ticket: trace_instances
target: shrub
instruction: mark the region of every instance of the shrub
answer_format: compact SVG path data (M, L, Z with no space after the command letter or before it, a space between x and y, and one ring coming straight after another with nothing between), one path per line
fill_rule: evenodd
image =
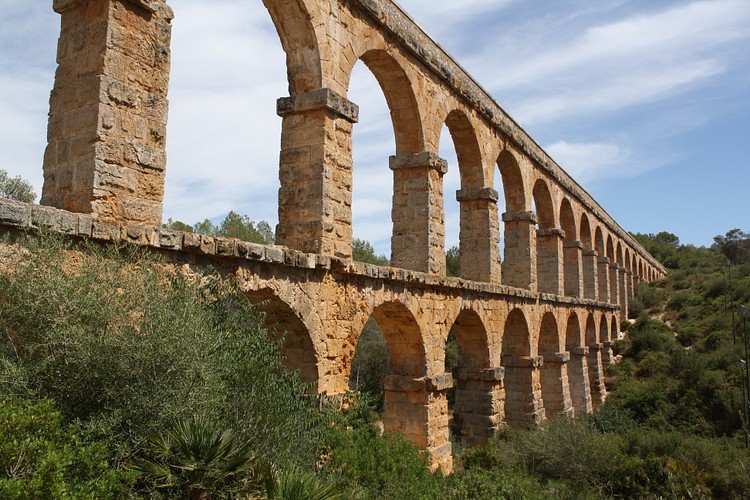
M173 422L196 415L206 415L241 434L252 446L255 453L282 462L314 464L322 415L296 374L285 371L278 346L262 327L262 320L230 278L202 275L158 262L131 248L101 248L86 244L82 252L55 238L26 241L23 258L17 258L12 271L0 273L0 329L9 333L0 340L0 393L55 399L65 421L79 420L86 429L109 441L120 459L130 458L152 432L164 433Z
M73 426L64 425L60 414L49 399L37 402L14 398L0 399L0 497L6 499L49 498L78 498L82 499L121 498L127 495L134 480L133 474L116 469L109 461L109 452L104 442L89 440Z

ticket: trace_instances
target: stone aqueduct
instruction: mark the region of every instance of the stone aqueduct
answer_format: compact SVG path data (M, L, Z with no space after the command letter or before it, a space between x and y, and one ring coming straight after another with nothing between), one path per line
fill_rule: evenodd
M449 471L452 466L447 390L456 382L455 414L465 443L483 442L503 424L529 426L555 415L588 413L607 396L602 370L613 361L612 345L637 283L662 278L666 271L518 126L469 75L390 0L264 0L286 52L290 96L279 99L277 109L282 119L277 245L267 246L161 229L172 11L163 0L53 0L62 20L55 84L51 99L42 202L40 206L4 201L0 204L0 225L51 228L64 233L107 240L123 240L149 246L175 260L197 266L208 264L239 276L250 301L267 301L267 320L287 333L287 362L326 394L347 391L351 360L365 322L372 314L381 328L392 360L385 383L384 428L399 432L428 451L434 467ZM358 106L346 99L351 70L361 59L378 80L390 109L396 144L390 163L394 182L391 267L379 267L351 261L352 129L358 121ZM445 123L453 137L460 171L460 279L445 275L443 192L442 181L447 165L437 154L441 129ZM445 373L445 344L451 330L459 343L459 367L453 374ZM502 228L505 243L502 267L498 247ZM501 175L503 194L492 189L496 175ZM498 214L498 196L504 196L506 213Z

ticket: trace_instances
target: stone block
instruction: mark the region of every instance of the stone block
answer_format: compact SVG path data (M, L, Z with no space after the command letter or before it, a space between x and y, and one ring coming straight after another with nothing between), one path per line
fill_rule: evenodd
M235 257L239 255L237 246L238 240L231 238L216 238L216 255L221 256Z
M216 243L214 238L210 236L204 235L200 235L200 243L199 252L205 255L216 255Z
M94 219L92 223L92 229L91 236L92 238L104 241L118 241L120 238L120 229L118 225Z
M32 210L32 206L33 205L8 199L0 198L0 224L21 227L29 227L31 224Z
M265 259L267 262L278 263L285 263L285 253L283 247L269 245L265 247Z
M174 250L182 250L183 233L179 231L170 230L165 228L161 228L158 230L159 240L159 246L162 248Z
M31 214L31 224L33 227L55 231L60 231L62 216L61 211L53 207L37 205L32 205Z

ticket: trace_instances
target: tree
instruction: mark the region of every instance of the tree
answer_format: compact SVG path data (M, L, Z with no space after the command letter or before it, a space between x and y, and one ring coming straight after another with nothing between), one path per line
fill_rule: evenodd
M452 246L446 253L446 274L449 276L453 276L457 277L460 276L459 248L456 246Z
M0 197L11 199L28 203L33 202L36 197L36 195L30 182L27 181L18 176L11 178L5 170L0 169Z
M173 221L170 217L164 227L175 230L187 232L193 232L212 236L238 238L240 240L263 244L273 244L275 240L274 232L270 224L266 221L261 221L256 224L246 215L241 215L231 210L219 225L214 224L210 219L206 219L191 226L181 221Z
M727 232L724 236L718 235L714 237L714 242L713 248L721 253L733 264L738 264L750 262L750 234L744 232L736 228Z
M193 232L193 227L179 220L175 221L170 217L167 222L163 224L164 227L169 229L186 232Z
M256 229L253 221L246 215L241 215L231 210L219 226L218 230L219 236L230 237L234 237L244 241L265 244L271 243Z
M352 256L353 260L361 262L384 266L389 265L389 260L383 255L376 255L372 244L367 241L362 239L354 238L352 241Z

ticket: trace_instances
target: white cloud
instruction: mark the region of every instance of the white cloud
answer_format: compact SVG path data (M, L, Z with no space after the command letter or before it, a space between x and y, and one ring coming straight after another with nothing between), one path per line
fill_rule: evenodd
M623 165L631 156L629 151L616 144L608 143L574 143L561 140L545 147L546 151L575 179L581 182L589 181L606 176L618 176L619 167Z

